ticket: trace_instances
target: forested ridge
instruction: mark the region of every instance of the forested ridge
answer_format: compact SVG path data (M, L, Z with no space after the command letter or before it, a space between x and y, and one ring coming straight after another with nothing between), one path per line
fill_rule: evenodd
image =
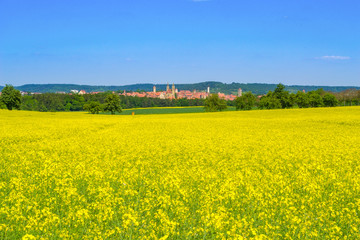
M153 84L150 83L146 84L139 84L112 86L96 86L88 85L66 84L28 84L14 87L17 89L24 92L34 92L43 93L70 92L70 90L84 90L87 92L94 92L117 91L121 90L132 91L152 91L152 87L155 85L158 91L164 91L166 88L166 84ZM229 84L215 81L210 81L206 82L203 82L191 84L174 84L178 90L194 90L205 91L209 86L211 93L215 93L219 92L227 94L237 94L238 89L241 88L245 92L250 91L255 95L265 94L269 91L272 91L276 88L277 84L253 83L236 83L234 82ZM317 86L295 85L286 85L286 89L291 93L295 93L299 91L305 90L306 92L316 90L320 88L326 91L337 92L343 91L350 88L356 89L360 89L360 87L352 86ZM4 87L0 87L1 90Z

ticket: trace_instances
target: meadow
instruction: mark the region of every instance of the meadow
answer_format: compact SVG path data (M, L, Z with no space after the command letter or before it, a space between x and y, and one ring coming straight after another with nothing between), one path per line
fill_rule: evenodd
M0 239L245 239L360 239L360 107L271 110L236 112L171 114L123 116L95 115L84 113L48 113L0 110Z
M123 109L121 113L117 113L117 114L122 115L132 115L133 111L135 115L154 114L167 114L186 113L198 113L205 112L204 107L202 106L198 106L194 107L165 107L145 108L141 108L127 109ZM111 113L106 113L102 112L101 114L109 114Z
M144 108L124 109L123 109L121 113L117 113L117 115L132 115L132 111L136 115L158 114L168 114L189 113L204 113L205 111L203 106L195 106L193 107L164 107ZM236 111L235 107L230 106L229 105L225 111ZM108 112L101 112L101 114L106 114L110 115L110 113Z

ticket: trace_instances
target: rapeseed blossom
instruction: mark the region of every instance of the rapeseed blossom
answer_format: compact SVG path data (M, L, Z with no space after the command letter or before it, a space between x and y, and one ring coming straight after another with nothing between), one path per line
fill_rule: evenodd
M344 107L340 108L301 109L215 113L123 116L93 115L82 113L44 113L21 111L0 111L0 239L226 239L360 239L360 146L360 107Z

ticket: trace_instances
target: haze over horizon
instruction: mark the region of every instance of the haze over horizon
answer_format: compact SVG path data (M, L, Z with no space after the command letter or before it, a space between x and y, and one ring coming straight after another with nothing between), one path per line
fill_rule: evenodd
M164 86L168 84L169 84L170 87L173 83L166 83L146 82L142 82L144 83L140 83L118 84L89 84L67 83L27 83L19 85L14 85L16 87L32 85L69 85L90 86L102 86L109 87L113 86L118 87L126 86L141 85L145 85ZM235 82L227 83L219 81L206 81L202 82L180 83L175 83L174 82L175 86L185 84L190 84L188 85L197 84L208 82L218 82L231 85L231 84L235 83L236 84L267 84L271 85L284 84L281 82L275 83L266 83L256 82L252 83L242 82ZM307 86L312 87L310 86L321 87L354 87L358 88L360 87L360 83L357 85L325 85L303 84L285 84L285 86ZM7 84L13 85L11 83L4 82L6 83L0 83L0 87L3 87Z
M175 84L211 81L249 83L280 83L293 85L360 86L360 2L354 0L334 1L312 1L308 0L280 1L190 0L118 1L80 0L76 1L14 0L0 0L0 85L47 84L57 83L95 85L124 85L140 83Z

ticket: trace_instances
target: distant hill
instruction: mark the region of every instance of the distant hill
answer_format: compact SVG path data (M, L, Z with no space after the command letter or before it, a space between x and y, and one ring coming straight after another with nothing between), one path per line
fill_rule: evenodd
M124 90L129 91L136 91L140 90L148 91L152 91L154 84L147 83L149 84L136 84L120 86L96 86L88 85L66 84L28 84L20 86L16 86L15 88L21 91L28 92L37 92L41 93L50 92L70 92L70 90L84 90L87 92L112 91ZM234 83L228 84L220 82L210 81L208 82L204 82L192 84L177 84L175 85L178 90L190 90L205 91L209 86L211 92L214 93L221 92L227 94L236 94L239 87L245 92L250 91L256 94L266 94L269 90L273 91L276 87L277 84L249 83ZM360 87L350 86L318 86L296 85L286 85L286 91L295 92L305 90L306 92L322 88L326 91L339 92L351 88L360 89ZM155 84L158 91L166 89L166 84ZM4 87L0 87L1 90Z

